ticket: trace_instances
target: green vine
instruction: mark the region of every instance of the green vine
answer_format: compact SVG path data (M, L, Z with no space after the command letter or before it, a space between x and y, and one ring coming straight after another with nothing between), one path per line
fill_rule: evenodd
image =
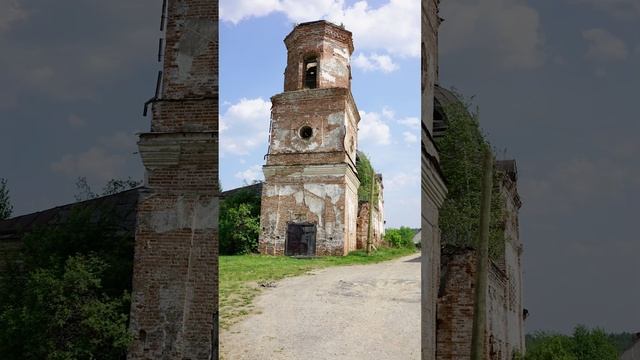
M442 245L467 246L475 247L478 241L482 170L482 156L484 148L490 145L482 133L479 126L479 111L470 111L468 103L457 102L445 106L443 110L447 118L447 129L442 137L436 139L440 160L440 164L447 183L448 195L441 209L439 222L442 233ZM503 256L505 243L504 228L504 200L498 190L498 185L503 175L495 170L495 164L494 169L490 227L489 254L492 259L496 260ZM463 98L457 94L459 99Z
M358 190L358 200L361 202L370 202L370 197L372 176L375 172L367 156L363 152L358 152L358 156L356 160L356 169L358 174L358 178L360 182ZM377 205L378 199L378 186L374 186L373 203Z

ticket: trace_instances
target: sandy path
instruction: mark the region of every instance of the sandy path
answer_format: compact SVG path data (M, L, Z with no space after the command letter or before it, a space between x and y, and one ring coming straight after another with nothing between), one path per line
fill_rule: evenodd
M278 282L275 288L266 289L254 302L259 313L245 319L220 334L221 355L224 360L257 359L292 359L299 360L342 359L400 359L404 360L419 359L420 351L420 269L419 254L378 264L337 267L319 270L310 275L288 278Z

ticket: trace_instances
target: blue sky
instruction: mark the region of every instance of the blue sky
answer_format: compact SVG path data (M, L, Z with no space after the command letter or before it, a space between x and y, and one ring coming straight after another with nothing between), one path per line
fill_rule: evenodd
M305 3L289 1L262 2L260 7L253 1L221 1L220 46L220 79L221 129L220 164L221 182L224 189L231 189L262 178L262 167L267 148L270 107L270 97L283 91L283 76L287 55L283 40L296 23L324 19L343 25L353 33L355 51L352 57L352 93L362 117L359 127L359 149L369 155L374 167L383 174L385 190L385 216L388 227L410 226L419 228L420 210L419 166L420 62L419 53L420 19L419 3L414 1L399 1L370 3L358 2L310 1ZM401 36L390 36L395 28L399 29ZM405 19L401 25L396 22L398 18Z

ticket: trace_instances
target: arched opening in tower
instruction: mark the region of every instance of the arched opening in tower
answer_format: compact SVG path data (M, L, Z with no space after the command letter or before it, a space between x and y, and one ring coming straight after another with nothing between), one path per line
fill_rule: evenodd
M318 64L317 59L314 58L309 60L305 61L305 76L304 87L307 89L313 89L317 88L317 72Z

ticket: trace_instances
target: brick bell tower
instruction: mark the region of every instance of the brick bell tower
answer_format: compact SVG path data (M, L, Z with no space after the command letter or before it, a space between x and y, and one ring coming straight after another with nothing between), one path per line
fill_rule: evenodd
M272 97L272 108L269 146L266 163L263 167L265 182L263 187L261 211L261 231L259 241L260 252L266 254L311 256L318 255L344 255L356 248L356 225L358 204L357 191L359 184L355 164L357 144L357 128L360 117L350 90L351 86L350 56L353 52L352 33L341 27L324 20L298 24L284 40L288 51L287 66L285 71L284 92Z
M128 359L217 359L217 336L218 152L218 31L218 13L217 0L166 0L163 7L162 28L166 23L163 69L155 96L146 105L151 105L153 115L150 132L140 134L138 145L143 164L146 170L145 183L147 190L140 199L137 211L137 219L130 327L134 340L128 354Z

